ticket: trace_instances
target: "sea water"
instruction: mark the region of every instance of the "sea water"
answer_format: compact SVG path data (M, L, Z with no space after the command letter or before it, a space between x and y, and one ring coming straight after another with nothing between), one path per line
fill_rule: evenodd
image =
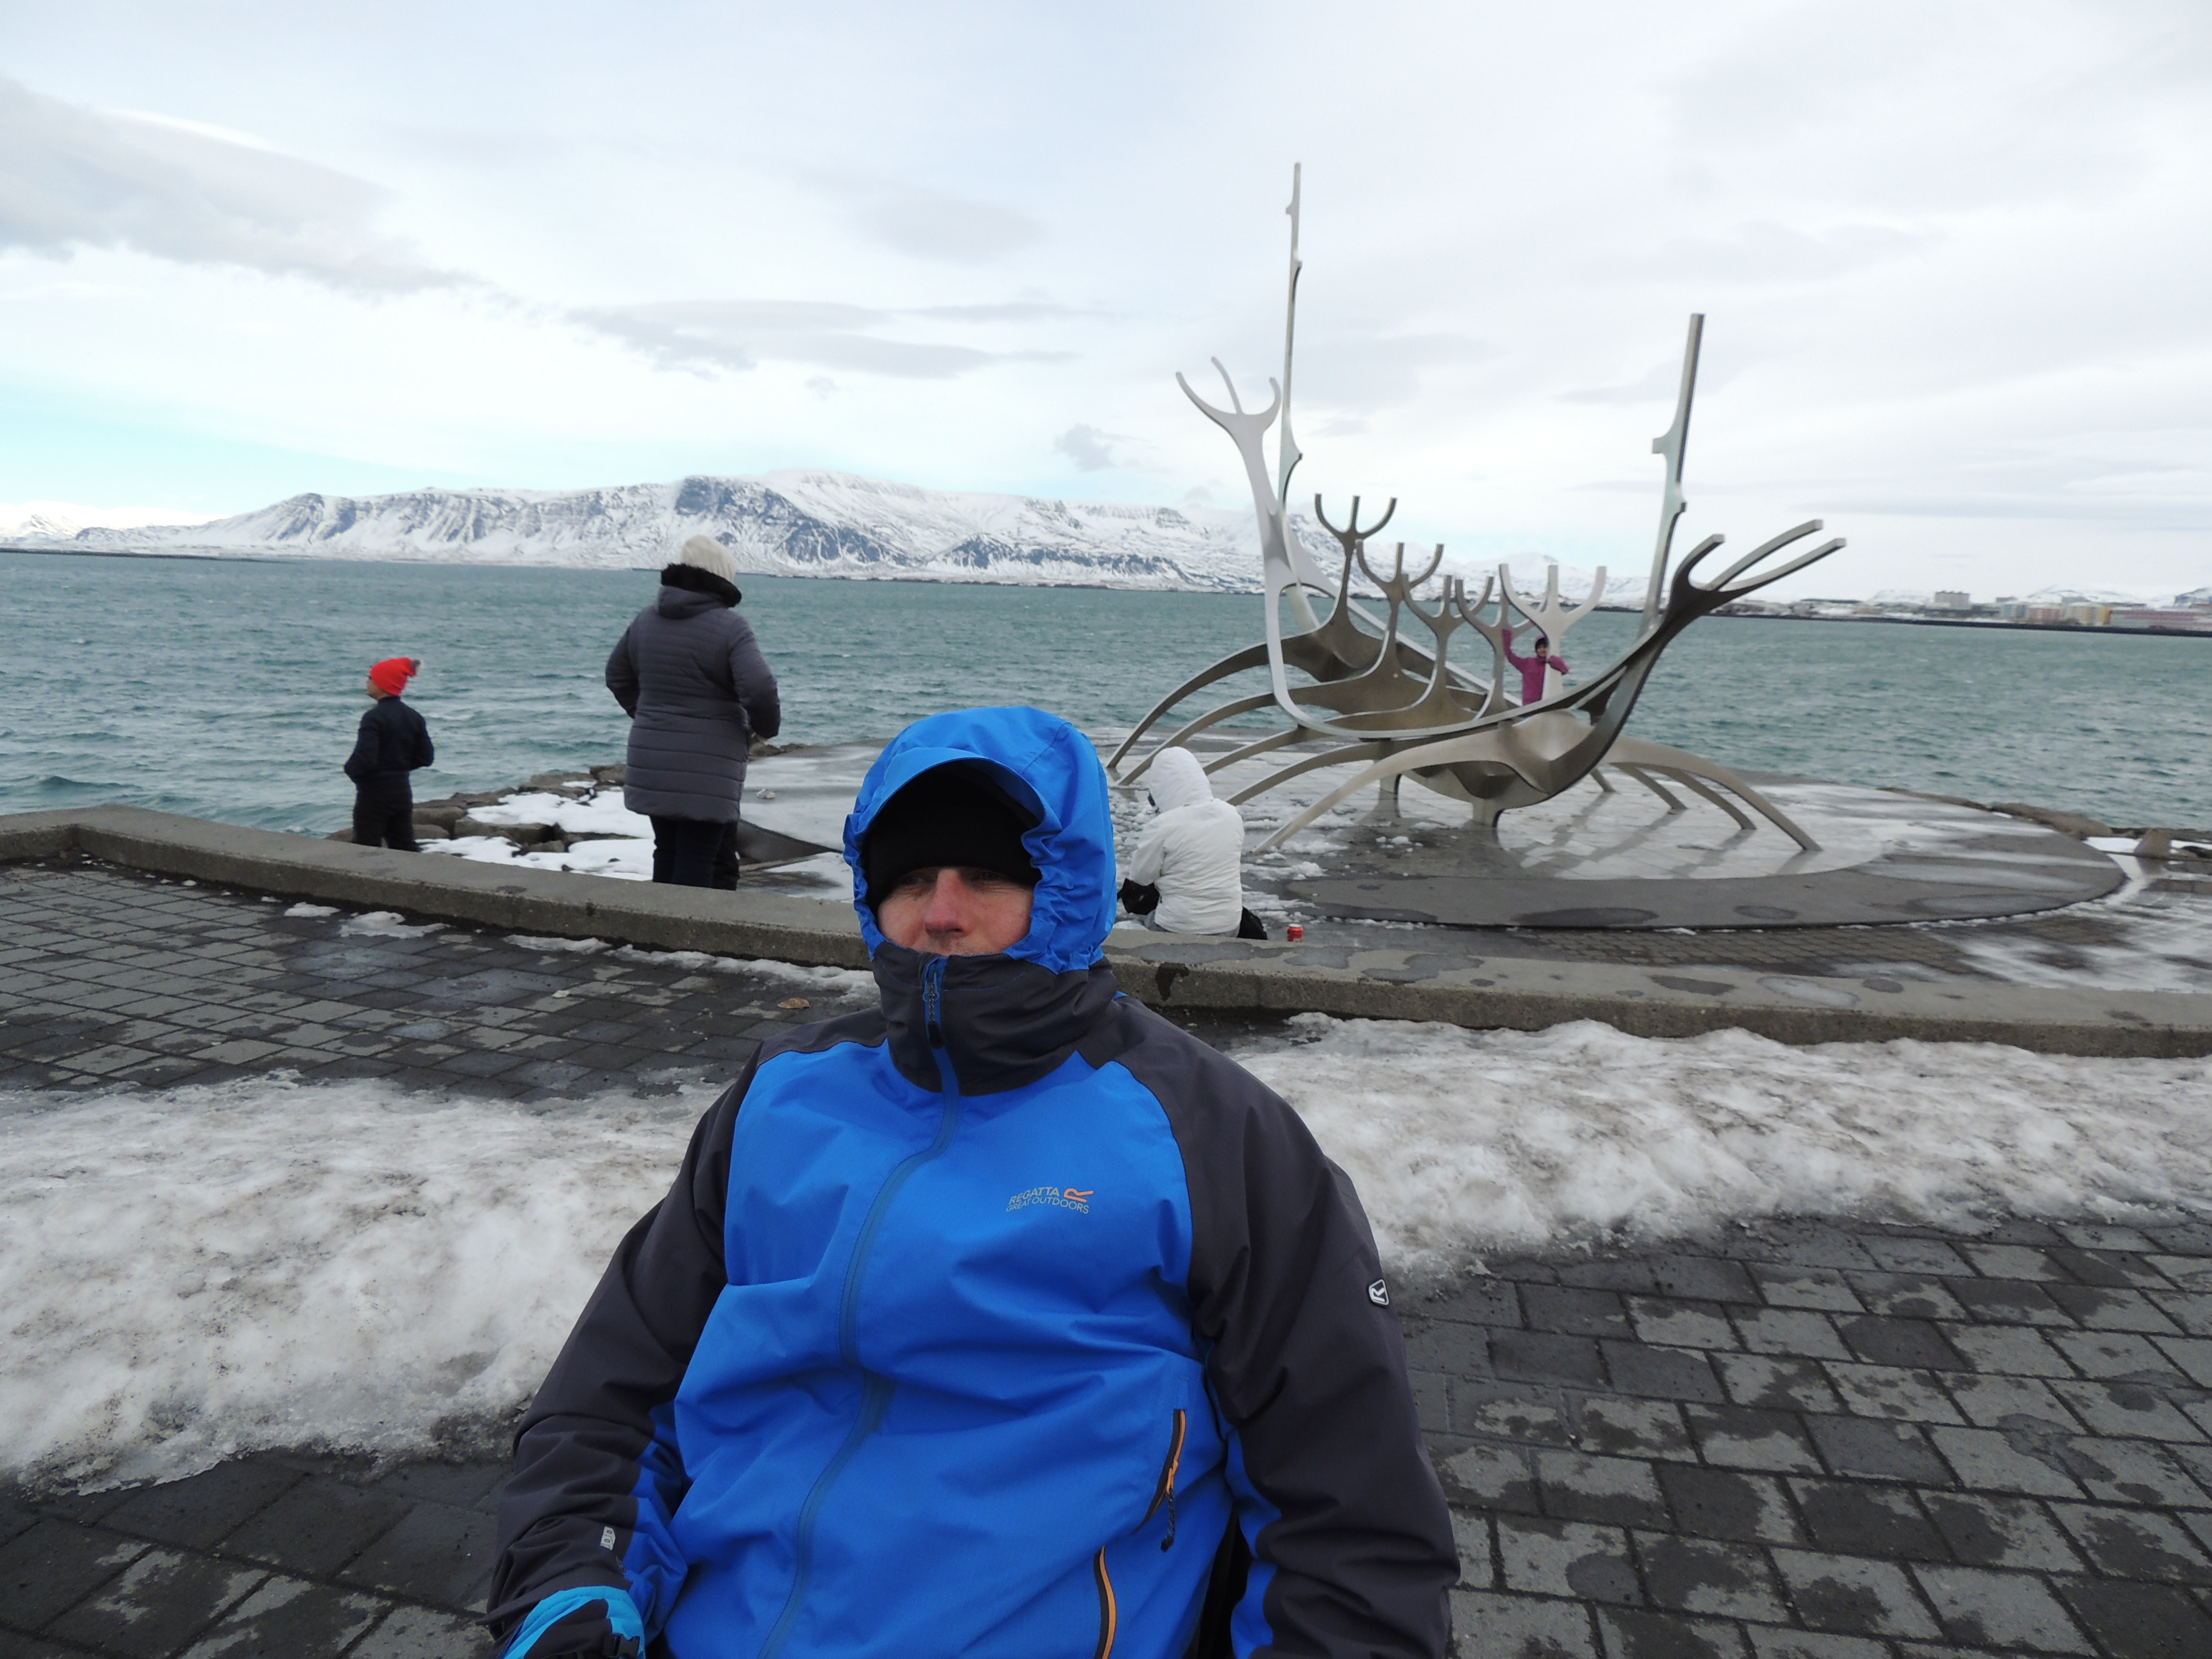
M658 585L653 573L325 561L222 561L0 554L0 812L123 801L258 827L324 832L348 822L352 790L340 771L362 712L367 666L386 655L416 655L426 665L410 696L432 730L439 764L416 778L416 796L507 787L537 773L621 759L628 722L603 685L606 653ZM1629 730L1739 768L2079 810L2121 825L2212 826L2212 641L2197 639L1710 617L1668 647ZM1100 734L1130 726L1169 688L1261 633L1255 596L743 576L743 606L781 684L785 741L821 744L885 738L923 713L977 703L1034 702ZM1633 637L1633 615L1597 613L1564 640L1571 685L1605 666Z

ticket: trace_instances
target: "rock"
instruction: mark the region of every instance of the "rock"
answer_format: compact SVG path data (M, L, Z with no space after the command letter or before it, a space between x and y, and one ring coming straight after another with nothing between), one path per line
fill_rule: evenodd
M452 831L448 826L417 817L413 823L413 832L416 841L452 839Z
M1990 810L2041 824L2077 839L2085 840L2091 837L2110 837L2115 834L2112 827L2100 821L2082 815L2017 803L1997 803Z
M436 826L442 835L450 835L454 823L467 812L467 807L457 802L417 803L413 809L413 819L417 827L419 840L421 828L425 825Z
M626 777L626 763L595 766L590 769L591 775L602 785L618 787L624 784Z
M589 786L592 779L573 770L543 773L532 778L525 787L534 791L557 792L567 790L580 790Z
M328 841L350 842L353 839L353 830L349 828L328 833L324 838Z
M531 847L554 836L557 833L552 827L541 824L493 824L471 816L464 816L453 824L451 834L457 837L491 836L504 838L520 846Z

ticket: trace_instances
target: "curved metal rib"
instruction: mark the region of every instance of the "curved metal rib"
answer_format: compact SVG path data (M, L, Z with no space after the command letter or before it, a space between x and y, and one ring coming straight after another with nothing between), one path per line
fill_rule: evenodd
M1118 765L1146 730L1170 710L1207 684L1260 665L1267 662L1267 647L1261 645L1245 648L1220 659L1193 677L1155 704L1121 744L1105 763L1109 775L1115 775Z

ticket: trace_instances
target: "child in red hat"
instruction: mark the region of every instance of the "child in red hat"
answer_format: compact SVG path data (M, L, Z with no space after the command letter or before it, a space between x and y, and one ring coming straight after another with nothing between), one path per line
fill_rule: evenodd
M362 718L356 748L343 766L345 773L356 785L353 839L357 845L420 851L413 834L410 771L433 764L435 752L422 715L402 701L401 694L421 665L418 659L392 658L376 662L369 671L365 691L374 705Z

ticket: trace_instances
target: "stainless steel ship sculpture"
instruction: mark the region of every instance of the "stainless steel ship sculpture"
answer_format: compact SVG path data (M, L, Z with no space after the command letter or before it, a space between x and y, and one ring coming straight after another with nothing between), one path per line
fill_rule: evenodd
M1391 806L1403 777L1471 805L1476 823L1493 826L1500 812L1542 802L1588 777L1610 790L1601 767L1624 774L1683 811L1664 779L1717 806L1748 833L1754 827L1737 802L1757 811L1811 852L1814 840L1750 785L1710 759L1622 734L1638 697L1665 646L1698 618L1809 565L1846 544L1839 537L1793 555L1786 552L1824 528L1814 520L1772 538L1714 576L1698 575L1724 538L1708 536L1668 574L1673 537L1686 505L1680 485L1704 318L1691 317L1674 423L1652 446L1667 462L1657 536L1638 635L1612 665L1574 687L1522 703L1505 690L1507 631L1516 613L1558 651L1568 630L1596 606L1606 587L1603 567L1580 606L1562 605L1554 565L1538 599L1519 589L1504 563L1471 600L1463 580L1448 577L1425 603L1420 592L1442 566L1441 544L1413 576L1398 543L1386 578L1369 560L1365 544L1390 521L1397 501L1363 529L1356 496L1342 528L1330 523L1317 495L1315 515L1341 546L1341 568L1332 579L1291 532L1288 507L1291 476L1304 456L1291 432L1290 405L1298 273L1299 177L1294 170L1283 374L1267 410L1247 412L1219 360L1230 407L1209 404L1178 374L1183 392L1235 442L1253 492L1262 557L1265 639L1221 659L1170 692L1139 723L1107 763L1116 781L1133 784L1161 750L1229 720L1272 709L1286 724L1208 762L1209 774L1293 745L1321 744L1229 797L1239 805L1310 771L1353 765L1360 769L1279 829L1259 850L1272 850L1371 783ZM1268 690L1221 704L1159 738L1132 762L1140 740L1186 699L1229 677L1265 667ZM1486 673L1454 665L1451 644L1463 630L1487 643ZM1278 422L1275 477L1270 478L1262 439ZM1352 592L1354 566L1379 594L1382 605ZM1325 619L1316 617L1310 593L1334 599ZM1298 632L1282 632L1285 608Z

